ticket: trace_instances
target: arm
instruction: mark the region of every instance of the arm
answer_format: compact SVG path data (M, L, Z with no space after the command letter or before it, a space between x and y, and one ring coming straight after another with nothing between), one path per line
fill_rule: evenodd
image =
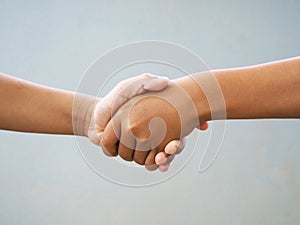
M254 66L229 69L214 70L210 72L216 79L220 87L224 97L227 115L226 118L221 117L217 119L250 119L271 118L300 118L300 57L288 59ZM199 87L209 79L201 74L196 74L188 76L173 81L183 88L192 99L198 110L198 115L201 120L209 121L211 118L212 110L217 110L210 108L204 93ZM211 84L211 88L214 88Z
M227 111L227 119L248 119L271 118L300 118L300 57L299 57L289 59L255 66L235 69L219 70L213 71L222 89L225 100Z
M47 87L12 77L4 74L0 74L0 100L1 104L0 111L0 129L28 132L42 133L59 134L73 134L72 121L72 109L74 94L75 93Z
M74 117L73 120L76 124L75 135L88 136L88 130L92 119L91 117L97 100L96 110L94 114L95 118L98 122L100 132L104 127L118 108L129 99L136 95L144 93L147 91L158 91L164 89L168 84L168 80L164 78L157 78L154 76L139 76L123 81L103 99L98 99L91 96L83 95L72 92L48 87L23 80L4 74L0 74L0 100L1 104L0 113L0 129L25 132L74 135L72 123L72 115ZM118 100L113 109L111 103ZM77 104L73 109L73 105L75 98ZM122 85L131 87L125 90Z
M138 96L126 103L116 114L105 129L102 142L105 149L110 152L116 151L116 148L126 156L128 149L136 149L133 159L135 162L149 166L153 165L155 160L158 165L155 155L162 153L156 153L164 150L166 145L170 140L179 138L188 135L193 129L206 122L212 119L211 116L218 107L211 109L204 91L200 88L201 84L212 89L216 87L209 86L211 77L216 78L224 96L227 117L219 117L213 119L242 119L265 118L300 118L300 57L256 66L242 68L221 70L216 70L209 74L196 74L178 79L174 80L166 89L158 93L148 93L142 96ZM154 118L160 118L165 122L149 126L150 122ZM121 145L115 146L119 139L125 143L125 147ZM148 149L152 149L150 154L144 153ZM152 139L152 134L156 134L156 139ZM141 129L141 127L151 127L148 129ZM189 105L189 99L194 103Z
M56 89L36 84L4 74L0 74L0 129L25 132L73 135L87 136L92 142L101 146L97 133L102 131L111 117L118 108L129 99L136 95L142 94L147 91L158 91L164 89L168 84L168 80L164 78L149 76L138 76L122 82L101 100L94 97L77 94L73 92ZM174 140L169 143L168 147L169 151L176 153L184 148L184 142L179 140ZM74 103L74 99L79 99L80 103L78 109ZM115 98L119 99L112 109L111 102ZM122 85L126 84L130 89L123 90ZM170 161L164 163L163 167L167 166ZM95 111L94 111L96 100L98 100ZM91 117L95 114L95 120ZM97 119L98 125L94 124ZM164 159L168 159L165 155Z

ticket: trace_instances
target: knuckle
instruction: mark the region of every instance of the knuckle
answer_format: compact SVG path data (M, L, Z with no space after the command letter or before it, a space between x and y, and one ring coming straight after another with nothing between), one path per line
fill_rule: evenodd
M105 155L109 157L114 157L117 156L106 149L102 147L102 150Z
M144 73L140 75L141 78L145 78L145 79L149 78L153 78L154 76L152 74L148 73Z
M127 131L129 133L130 133L135 136L136 139L136 134L138 134L140 130L140 125L139 127L136 123L133 123L129 124Z
M144 157L134 157L134 161L138 164L141 165L145 165L145 162L146 158Z
M105 136L103 136L101 142L103 147L106 149L108 148L110 143L109 144L109 139Z
M132 153L119 152L119 156L124 160L127 161L131 161L129 162L133 161L132 154Z
M135 124L130 124L127 130L127 133L131 134L133 137L133 138L137 140L143 144L145 144L149 142L149 138L151 137L151 132L148 127L145 127L144 124L138 123L133 123Z
M124 90L128 84L128 81L126 80L124 80L120 82L116 85L115 90L118 94L119 93L122 92L123 88Z
M147 158L145 162L145 166L149 166L156 165L155 162L155 161L154 157L149 158L151 159Z
M145 165L145 168L149 171L154 171L158 169L158 165L154 164L150 165Z
M130 148L128 148L122 144L119 144L119 146L118 153L120 157L126 161L131 161L133 160L133 156L134 150Z
M138 164L141 165L145 165L144 160L138 159L133 160Z
M116 152L114 148L114 146L109 139L104 136L103 137L101 141L101 145L103 149L103 152L104 150L106 154L107 153L111 156L116 156Z

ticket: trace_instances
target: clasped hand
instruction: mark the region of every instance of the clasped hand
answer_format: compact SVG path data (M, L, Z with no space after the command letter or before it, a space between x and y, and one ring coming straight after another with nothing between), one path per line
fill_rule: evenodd
M207 123L200 124L197 112L192 102L182 88L176 85L173 81L169 81L166 77L160 77L148 74L142 74L142 75L125 80L121 82L107 95L97 102L89 127L88 136L92 142L102 147L104 153L109 156L118 156L127 161L133 161L141 165L145 165L148 170L154 170L158 168L162 171L167 171L169 166L175 155L181 152L185 145L185 141L184 137L190 133L194 128L198 127L203 130L207 129Z

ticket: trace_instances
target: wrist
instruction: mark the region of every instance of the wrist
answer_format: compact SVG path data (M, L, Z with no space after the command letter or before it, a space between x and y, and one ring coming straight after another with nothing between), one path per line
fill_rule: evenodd
M211 114L209 104L204 92L198 83L190 76L187 76L174 80L174 83L182 88L191 99L197 111L199 120L201 124L211 119Z
M83 136L87 137L88 136L88 132L90 127L93 122L93 115L95 106L98 100L100 100L100 99L93 96L91 96L83 94L76 94L74 98L72 114L72 118L73 130L74 135Z

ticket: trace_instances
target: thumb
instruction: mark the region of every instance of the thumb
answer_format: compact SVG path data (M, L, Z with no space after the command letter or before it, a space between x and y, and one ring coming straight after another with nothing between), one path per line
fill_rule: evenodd
M144 89L148 91L160 91L167 87L169 83L169 79L167 77L157 76L152 78L146 79L145 78L143 82L144 86Z

